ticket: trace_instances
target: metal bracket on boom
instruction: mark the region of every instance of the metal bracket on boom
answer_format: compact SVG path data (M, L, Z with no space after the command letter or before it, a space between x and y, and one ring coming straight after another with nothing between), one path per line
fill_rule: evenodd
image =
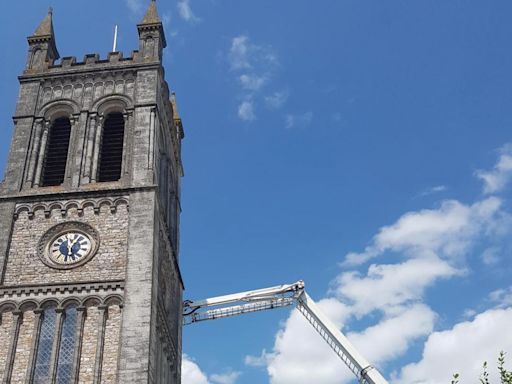
M358 379L361 384L388 384L381 374L363 357L340 331L323 313L312 299L307 294L304 287L304 283L301 279L295 283L211 298L197 301L184 300L183 324L187 325L196 322L234 316L242 314L283 307L296 304L299 311L308 321Z

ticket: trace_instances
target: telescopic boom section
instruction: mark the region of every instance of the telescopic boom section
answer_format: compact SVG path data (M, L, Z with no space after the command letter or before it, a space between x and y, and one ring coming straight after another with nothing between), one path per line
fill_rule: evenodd
M388 384L381 374L363 357L339 330L325 315L308 295L305 290L303 280L295 283L211 298L198 301L184 301L183 321L185 325L196 322L234 316L242 314L283 307L296 304L299 311L308 321L347 366L356 376L361 384Z

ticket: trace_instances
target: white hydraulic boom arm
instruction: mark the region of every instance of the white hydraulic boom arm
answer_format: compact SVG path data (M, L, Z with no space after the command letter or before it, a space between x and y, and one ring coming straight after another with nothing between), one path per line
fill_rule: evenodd
M355 348L331 321L324 315L316 304L308 295L305 290L303 280L295 283L211 298L197 301L184 301L183 325L201 321L210 320L288 306L296 303L298 309L301 313L355 375L361 384L388 384L384 378Z

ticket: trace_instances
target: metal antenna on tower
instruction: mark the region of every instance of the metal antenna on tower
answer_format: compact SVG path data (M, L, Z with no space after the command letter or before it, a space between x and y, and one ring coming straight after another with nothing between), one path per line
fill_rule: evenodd
M118 27L119 26L115 25L114 36L113 46L113 50L111 51L116 52L117 42Z

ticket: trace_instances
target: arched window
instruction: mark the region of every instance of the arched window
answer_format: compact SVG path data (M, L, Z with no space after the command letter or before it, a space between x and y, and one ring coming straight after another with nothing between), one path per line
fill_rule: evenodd
M53 306L45 309L42 315L42 321L39 336L33 381L34 384L45 384L49 382L50 374L50 369L52 354L52 349L55 337L56 319L56 314L55 307Z
M124 133L124 118L122 113L116 113L110 113L105 120L103 128L100 153L99 157L98 182L116 181L119 180L121 176Z
M62 326L62 331L60 341L60 345L58 357L56 384L71 384L73 377L73 369L77 327L77 312L76 305L69 305L64 312L64 318Z
M58 118L53 123L49 131L49 135L45 150L46 152L43 167L43 171L41 183L42 186L54 186L62 184L64 180L68 153L68 149L71 130L71 126L69 118Z

